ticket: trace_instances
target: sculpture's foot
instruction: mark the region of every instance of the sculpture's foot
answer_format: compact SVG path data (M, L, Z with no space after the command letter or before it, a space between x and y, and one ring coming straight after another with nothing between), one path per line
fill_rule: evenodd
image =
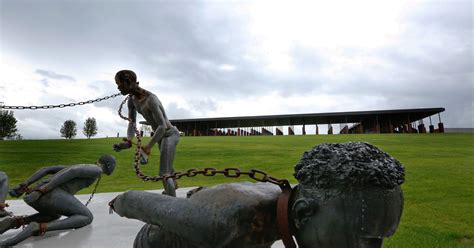
M13 246L34 235L34 234L39 232L39 224L35 222L31 222L27 227L23 229L20 233L13 237L2 241L0 241L0 247L8 247Z
M164 190L163 194L164 194L175 197L176 195L176 186L174 180L175 179L169 178L164 183L165 192Z

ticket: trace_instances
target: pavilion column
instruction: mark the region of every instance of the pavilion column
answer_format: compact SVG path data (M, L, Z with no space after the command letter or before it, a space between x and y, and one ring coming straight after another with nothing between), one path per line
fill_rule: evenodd
M276 135L283 135L283 134L282 130L278 127L276 127Z
M440 113L438 113L439 120L438 127L439 133L444 133L444 125L441 120Z
M288 135L294 135L294 131L292 126L289 126L288 129Z
M429 116L430 123L429 127L429 131L430 133L434 133L435 132L434 125L432 125L432 123L431 116Z
M361 134L363 133L363 127L362 123L362 122L358 124L360 125L358 125L356 133Z
M407 132L409 133L413 133L413 131L410 119L409 118L408 116L407 123Z
M444 125L441 121L439 124L438 122L438 132L440 133L444 133Z
M376 131L374 132L379 134L380 132L380 126L378 118L378 116L376 116L375 130Z
M414 133L418 133L418 130L416 122L413 122L412 125L412 129Z
M394 128L392 124L391 119L389 119L389 125L388 123L389 133L394 133Z
M318 124L315 124L315 135L319 135L319 131Z
M303 124L302 131L302 135L306 135L305 124Z
M349 133L349 129L347 124L344 124L344 125L340 131L340 134L348 134Z
M349 132L349 127L347 121L347 117L345 117L345 121L343 125L344 125L340 132L342 134L348 134Z
M418 122L418 126L417 129L418 127L418 132L421 133L426 133L426 129L424 123L423 124L423 119L422 119Z

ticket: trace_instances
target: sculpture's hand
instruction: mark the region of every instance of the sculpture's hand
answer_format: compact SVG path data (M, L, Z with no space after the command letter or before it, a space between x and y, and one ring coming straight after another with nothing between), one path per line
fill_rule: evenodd
M131 142L123 142L119 143L113 145L113 150L117 152L119 152L124 149L127 149L131 147Z
M146 145L141 147L140 155L140 162L143 166L144 165L148 163L148 156L149 156L151 152L151 148L149 144Z
M145 153L146 155L150 155L151 151L151 146L148 144L144 146L143 145L142 149Z
M29 204L34 202L38 200L42 195L42 193L38 191L34 191L24 197L24 199L25 203Z
M25 192L27 188L26 184L22 183L21 183L10 190L9 193L10 196L13 197L17 198L23 195Z

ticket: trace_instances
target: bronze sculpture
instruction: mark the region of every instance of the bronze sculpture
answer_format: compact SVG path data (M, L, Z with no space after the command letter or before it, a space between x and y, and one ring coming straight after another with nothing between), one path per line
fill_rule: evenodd
M86 206L73 196L80 190L89 186L99 179L102 174L110 175L114 170L116 162L114 157L108 155L104 155L99 158L96 164L80 164L72 166L56 166L44 167L36 172L24 182L10 190L9 194L13 197L19 197L25 193L24 201L39 212L28 216L7 216L0 221L0 235L9 229L21 227L22 225L26 226L20 233L15 236L5 240L0 241L0 247L11 246L15 245L33 235L41 235L48 231L63 230L75 228L80 228L90 224L93 219L93 215ZM27 189L30 185L40 180L43 179L31 190ZM50 178L42 179L49 174L53 174ZM64 219L58 219L62 216L68 217Z
M12 214L10 212L5 210L6 207L8 207L8 205L5 201L7 196L8 190L8 177L6 173L2 171L0 171L0 218L3 217L10 215Z
M158 147L160 151L160 164L159 175L173 174L173 162L177 145L179 141L179 132L177 128L170 123L162 104L156 95L140 87L135 72L128 70L123 70L116 73L115 80L119 90L124 95L129 95L128 104L127 102L129 123L127 133L127 141L113 145L114 150L118 151L132 147L132 140L135 134L137 112L141 114L152 128L154 133L148 144L143 147L144 154L150 154L151 148L158 143ZM163 182L164 188L164 193L171 196L175 196L176 183L171 179Z
M299 246L304 248L315 247L381 247L384 238L393 235L399 223L403 207L403 196L400 186L404 181L404 167L396 160L374 146L364 142L350 142L341 144L322 144L305 153L295 167L295 177L299 183L293 190L289 200L288 227L292 232ZM120 195L109 204L121 216L140 220L147 223L136 236L134 247L177 247L181 248L202 247L271 247L272 243L281 238L277 231L276 204L280 191L276 186L260 183L235 183L214 186L193 192L188 199L182 199L140 191L129 191Z

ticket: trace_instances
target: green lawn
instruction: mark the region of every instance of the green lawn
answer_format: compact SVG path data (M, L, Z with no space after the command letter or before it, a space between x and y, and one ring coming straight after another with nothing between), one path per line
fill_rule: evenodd
M233 137L183 137L180 141L175 161L175 171L182 171L191 168L217 167L215 168L238 167L245 171L254 168L263 170L278 178L286 178L295 183L292 175L293 167L303 152L320 143L329 142L366 141L377 146L402 162L406 168L406 181L403 187L405 198L405 206L401 223L395 236L385 241L385 247L474 247L474 134L402 134L388 135L349 135ZM112 176L103 178L98 192L122 191L132 189L153 189L162 188L161 183L143 182L136 177L132 169L133 151L129 150L118 153L113 152L111 148L112 144L119 141L118 137L107 139L77 140L44 140L0 141L0 168L10 176L10 186L18 184L40 167L59 164L66 165L82 163L94 163L103 152L112 154L117 157L118 167ZM219 177L197 177L179 180L180 186L197 186L238 181L234 179ZM159 158L158 153L155 149L149 165L142 168L147 174L157 174ZM90 193L92 187L82 192Z

